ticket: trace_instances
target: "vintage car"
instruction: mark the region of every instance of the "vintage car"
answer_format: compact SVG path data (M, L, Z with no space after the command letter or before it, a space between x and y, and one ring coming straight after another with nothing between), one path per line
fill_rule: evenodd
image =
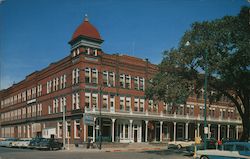
M233 158L242 159L250 159L250 143L248 142L227 142L222 145L221 149L211 150L198 150L194 158L197 159L224 159L228 158L233 159Z

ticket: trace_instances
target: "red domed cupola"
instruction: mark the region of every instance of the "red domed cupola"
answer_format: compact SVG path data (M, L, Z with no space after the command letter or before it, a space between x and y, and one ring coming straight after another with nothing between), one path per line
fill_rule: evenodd
M79 44L79 42L83 44L81 45L85 45L83 43L89 44L89 42L94 43L100 46L100 45L103 41L98 31L89 21L87 15L85 15L85 18L81 25L79 26L78 27L73 34L73 35L69 43L73 48L75 44Z
M83 22L76 30L73 35L71 40L73 40L80 36L84 36L90 38L98 40L102 40L100 35L98 31L88 20L87 16L85 16L85 18Z

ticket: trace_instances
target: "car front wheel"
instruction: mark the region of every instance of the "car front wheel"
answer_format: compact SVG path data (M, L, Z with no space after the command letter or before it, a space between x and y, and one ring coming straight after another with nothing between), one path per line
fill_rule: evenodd
M199 159L209 159L208 156L201 156L201 158Z

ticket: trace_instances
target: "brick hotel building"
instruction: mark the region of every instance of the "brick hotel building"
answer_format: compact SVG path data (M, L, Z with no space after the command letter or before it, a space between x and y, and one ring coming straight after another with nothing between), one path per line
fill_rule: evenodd
M99 121L100 106L102 117L102 135L104 141L129 143L130 142L175 141L189 139L194 140L195 132L199 135L203 136L204 104L203 99L195 94L189 97L186 105L181 105L174 112L172 107L161 102L156 102L146 99L144 94L146 83L157 71L157 66L151 63L147 60L120 54L107 54L100 48L103 41L97 29L86 18L83 22L75 31L69 43L71 47L71 51L69 55L57 62L51 64L47 67L39 71L36 71L29 75L22 81L0 92L1 110L0 137L8 137L27 138L39 136L46 136L45 130L53 130L51 133L57 138L62 139L63 133L63 108L66 108L66 137L69 138L70 143L79 143L86 142L88 138L92 138L94 141L98 140L99 132L97 129ZM207 113L208 126L209 130L209 137L220 138L239 138L239 125L242 123L238 117L236 109L228 102L225 97L218 103L209 105ZM94 121L94 125L88 125L83 121L84 116L92 116Z

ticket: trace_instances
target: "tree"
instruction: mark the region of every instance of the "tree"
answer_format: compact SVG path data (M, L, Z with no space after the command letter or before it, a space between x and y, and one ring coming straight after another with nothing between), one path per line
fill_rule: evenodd
M226 96L236 107L242 120L243 132L240 140L246 140L249 138L250 130L250 52L250 7L242 7L240 13L236 16L226 16L222 18L211 21L197 22L193 23L190 29L186 31L179 43L178 47L164 52L164 56L162 61L159 65L159 71L148 84L146 92L146 97L164 101L173 104L185 103L190 93L194 91L199 92L202 88L204 83L205 55L207 52L208 80L208 93L213 89L213 94L208 94L210 101L213 101L217 98L222 95Z

